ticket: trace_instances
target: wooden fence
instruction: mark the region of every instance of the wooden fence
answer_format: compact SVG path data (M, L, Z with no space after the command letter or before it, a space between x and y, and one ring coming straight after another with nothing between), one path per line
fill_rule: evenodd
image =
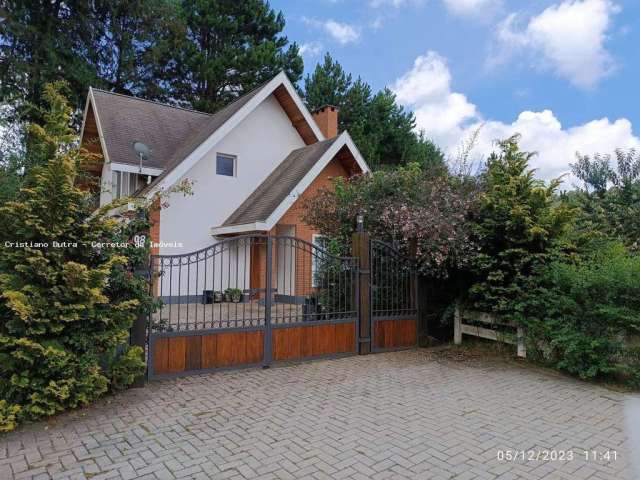
M526 347L524 341L524 329L512 322L503 320L497 316L487 313L463 309L459 304L455 307L454 322L454 343L458 345L462 344L463 335L468 335L509 344L516 345L518 357L526 358ZM472 322L474 323L465 323L465 321Z

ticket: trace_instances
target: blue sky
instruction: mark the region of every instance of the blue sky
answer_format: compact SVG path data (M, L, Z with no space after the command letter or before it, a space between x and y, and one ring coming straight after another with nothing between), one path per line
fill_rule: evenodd
M311 71L327 50L352 74L361 76L375 88L391 87L405 106L415 112L420 127L452 156L475 131L479 131L475 155L480 157L492 148L492 141L515 132L523 134L522 147L540 152L535 164L543 178L565 173L577 150L583 153L610 152L617 147L640 148L640 104L636 86L640 75L640 1L632 0L271 0L272 7L283 11L288 24L284 32L303 47L306 73Z

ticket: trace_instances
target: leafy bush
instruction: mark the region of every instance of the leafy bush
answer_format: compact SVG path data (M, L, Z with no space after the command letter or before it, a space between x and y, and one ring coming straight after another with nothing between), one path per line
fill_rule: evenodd
M17 425L17 418L20 413L21 409L19 405L14 404L10 404L5 400L0 400L0 433L10 431L14 429Z
M474 271L477 281L470 287L469 295L476 309L501 314L509 314L521 295L526 293L526 285L535 268L553 259L558 250L558 243L566 233L574 215L574 211L565 204L557 202L554 194L560 183L559 178L547 184L534 177L535 172L529 168L529 162L534 154L519 150L517 135L499 143L500 153L491 155L487 163L487 168L482 177L483 189L478 199L479 207L473 221L473 231L480 250L474 261Z
M544 361L557 368L579 376L584 379L615 376L640 385L640 350L636 344L640 333L640 256L633 256L621 245L615 244L586 256L576 262L556 261L538 271L516 305L515 319L526 326L530 345L528 352L536 354Z
M576 163L572 165L572 172L584 183L582 188L565 195L565 200L579 208L578 227L583 232L599 231L618 240L636 251L640 251L640 153L633 150L625 151L617 149L614 167L610 155L578 156Z
M92 213L87 199L91 194L77 186L80 164L91 159L72 145L76 139L68 127L71 112L56 88L52 86L47 89L47 98L51 106L46 126L31 126L32 146L49 159L43 165L31 169L16 200L4 204L0 209L0 236L2 241L15 243L0 249L0 396L0 427L6 430L12 429L19 421L51 415L66 409L88 404L110 389L124 388L145 370L140 350L128 347L128 331L136 315L150 311L154 306L145 278L135 275L134 271L146 265L148 249L129 245L125 250L106 247L94 248L94 242L101 244L126 243L136 234L149 228L145 212L127 222L119 222L107 216L105 209Z
M333 188L320 190L315 196L306 202L304 221L321 232L337 240L344 246L349 245L358 212L363 214L366 229L373 238L385 240L408 255L411 242L416 241L418 266L422 273L437 277L447 277L451 270L462 268L468 264L474 251L466 218L472 205L471 189L452 178L440 173L422 171L419 165L411 164L391 171L378 171L370 175L353 178L348 181L338 177Z

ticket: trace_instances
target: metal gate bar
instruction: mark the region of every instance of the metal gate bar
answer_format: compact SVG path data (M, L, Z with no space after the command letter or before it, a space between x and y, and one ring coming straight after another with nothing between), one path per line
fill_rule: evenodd
M358 258L342 257L302 239L283 236L247 235L222 240L206 248L188 254L151 256L150 289L163 306L148 319L148 378L156 378L245 366L268 365L275 361L356 354L358 313L356 276L358 272Z

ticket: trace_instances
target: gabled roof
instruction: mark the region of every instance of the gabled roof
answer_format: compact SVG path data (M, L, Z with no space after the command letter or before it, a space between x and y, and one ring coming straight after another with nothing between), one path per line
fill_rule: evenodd
M164 171L149 185L142 190L141 195L151 190L169 174L179 164L190 154L221 127L252 99L265 88L265 84L244 95L214 114L209 116L209 120L199 128L193 130L176 145L176 149L165 165Z
M248 94L240 98L212 117L222 116L213 120L204 128L185 141L185 146L178 151L165 169L166 170L139 194L150 198L157 190L169 188L174 184L199 160L218 142L223 138L267 98L272 94L276 98L290 119L293 125L307 144L312 144L325 139L321 131L302 101L286 74L282 71L272 79Z
M195 131L201 130L212 120L212 116L208 114L176 107L92 88L89 93L89 102L97 119L105 150L104 155L111 162L139 165L139 159L133 148L133 142L143 142L152 149L151 157L143 162L144 167L164 169L185 139Z
M274 170L230 216L223 224L224 226L253 223L266 221L269 216L291 192L304 176L318 161L337 139L338 137L293 150Z
M320 173L324 168L338 153L346 149L355 162L361 173L369 172L369 168L359 152L348 133L344 132L337 137L312 144L292 151L252 193L225 221L221 226L211 228L212 235L220 235L253 231L270 231L284 214Z
M87 107L93 109L105 159L111 163L139 165L139 160L133 148L134 142L142 142L151 149L151 157L143 163L143 167L158 169L161 173L139 195L151 195L157 188L169 187L174 183L218 141L272 93L277 99L306 143L310 144L324 140L324 136L306 108L285 73L281 72L269 81L238 99L213 115L90 88Z

